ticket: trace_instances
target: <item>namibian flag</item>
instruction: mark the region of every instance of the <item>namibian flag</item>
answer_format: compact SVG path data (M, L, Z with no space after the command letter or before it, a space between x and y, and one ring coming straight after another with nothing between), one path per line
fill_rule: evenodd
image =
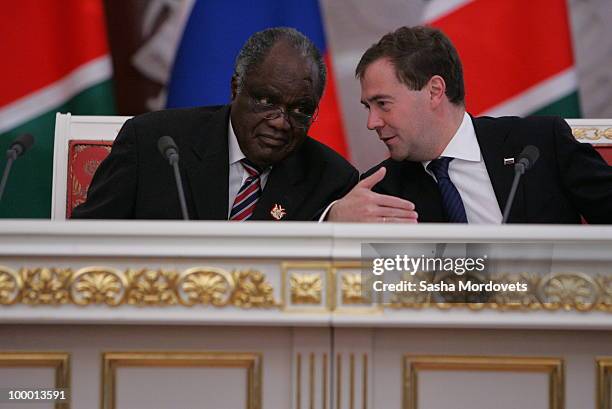
M566 0L433 0L428 5L424 19L425 23L439 28L450 37L457 49L463 64L466 88L466 103L468 111L476 115L544 115L555 114L570 118L580 117L576 69L574 63Z
M242 0L230 1L208 0L196 0L186 26L176 55L168 92L167 107L176 107L219 104L229 103L231 97L230 84L235 58L245 41L254 33L269 27L282 26L293 27L309 37L323 54L328 71L327 86L320 104L318 118L309 131L310 135L347 157L347 150L330 55L326 43L318 0Z
M111 82L112 65L108 50L105 19L102 0L21 0L4 6L0 15L0 54L3 58L0 69L0 164L4 167L4 153L14 138L21 133L30 132L36 139L36 143L26 155L15 162L0 207L0 217L45 218L50 217L53 146L56 111L78 114L101 115L114 113L114 101Z

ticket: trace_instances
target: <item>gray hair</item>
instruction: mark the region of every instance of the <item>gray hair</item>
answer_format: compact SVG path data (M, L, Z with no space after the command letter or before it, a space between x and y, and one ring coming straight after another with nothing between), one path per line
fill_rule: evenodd
M258 66L265 58L272 47L279 41L286 41L290 45L304 57L310 58L317 65L318 80L315 85L315 89L317 96L317 100L321 99L324 89L326 81L326 68L320 52L310 39L296 29L287 27L277 27L266 29L255 33L246 41L236 58L233 76L232 78L236 81L237 91L241 92L244 84L244 80L247 74Z

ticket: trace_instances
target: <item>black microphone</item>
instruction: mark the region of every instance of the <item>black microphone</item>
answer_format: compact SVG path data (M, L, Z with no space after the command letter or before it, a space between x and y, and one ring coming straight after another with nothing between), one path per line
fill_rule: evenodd
M527 145L523 150L519 156L518 162L515 166L515 172L520 172L521 176L523 174L533 166L539 157L539 149L532 145Z
M521 176L528 170L533 167L539 157L539 149L532 145L525 146L519 156L518 162L515 164L514 169L515 173L510 193L505 206L502 220L502 224L508 223L507 222L509 215L511 209Z
M10 171L12 167L12 163L20 156L24 154L34 143L35 141L34 137L30 134L21 134L12 142L9 148L6 153L7 162L5 166L4 171L2 178L0 182L0 199L1 201L4 192Z
M173 167L174 173L182 215L184 220L189 220L184 192L178 164L179 158L178 148L172 137L168 136L163 136L159 138L157 145L162 156L168 160L169 164Z

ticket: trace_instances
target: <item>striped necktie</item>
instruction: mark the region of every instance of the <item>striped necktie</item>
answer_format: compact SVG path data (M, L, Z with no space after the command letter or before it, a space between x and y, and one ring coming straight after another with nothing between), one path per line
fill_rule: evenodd
M430 162L426 167L435 175L442 198L443 205L449 222L454 223L468 223L464 206L460 194L450 179L448 172L450 162L454 159L451 157L441 157Z
M249 175L241 187L234 201L230 214L229 220L241 221L248 220L252 215L258 200L261 194L261 182L260 184L261 169L244 157L240 162Z

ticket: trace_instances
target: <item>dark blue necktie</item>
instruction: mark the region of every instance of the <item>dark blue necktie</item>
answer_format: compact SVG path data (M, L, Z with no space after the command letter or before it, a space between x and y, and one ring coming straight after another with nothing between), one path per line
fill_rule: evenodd
M454 158L449 157L441 157L430 162L426 167L435 175L442 198L444 208L446 212L449 222L454 223L467 223L467 219L465 209L460 194L450 179L448 174L449 164Z

